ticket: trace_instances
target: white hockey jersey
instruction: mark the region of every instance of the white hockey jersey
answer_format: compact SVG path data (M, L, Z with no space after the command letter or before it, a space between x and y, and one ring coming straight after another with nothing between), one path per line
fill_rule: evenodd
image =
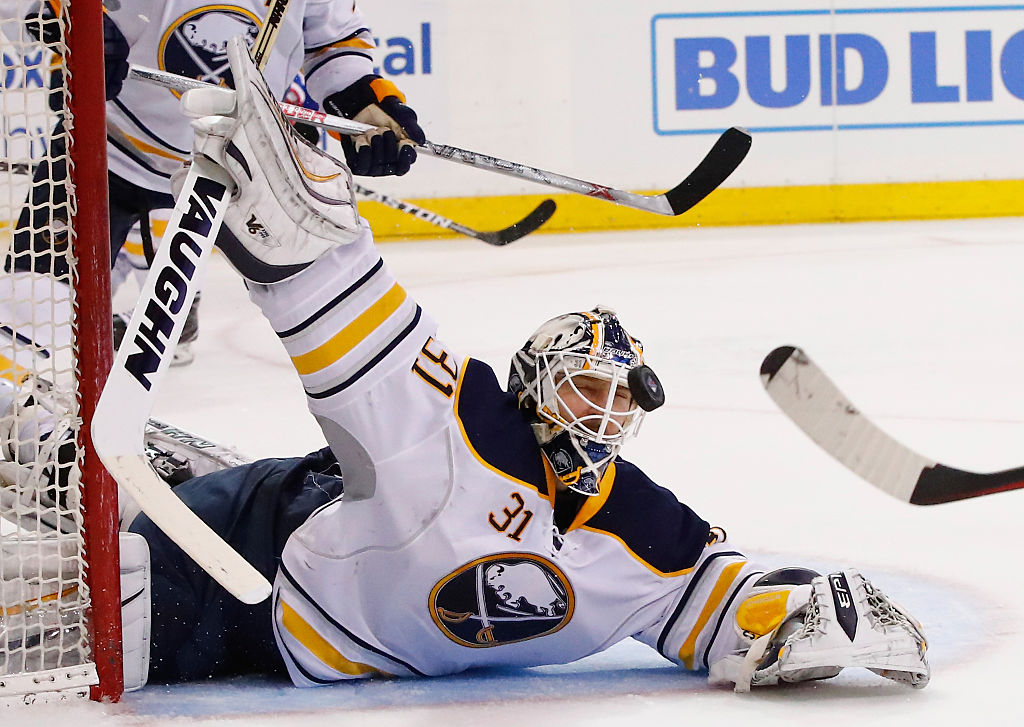
M232 84L225 50L228 39L241 34L254 41L267 10L264 0L237 0L228 4L205 4L187 0L120 0L106 3L107 12L127 38L130 48L129 62L213 83ZM318 101L372 72L374 40L353 0L291 0L264 74L272 91L281 99L298 72L303 70L310 95ZM188 119L181 114L178 93L142 82L127 80L119 97L107 103L109 169L120 177L146 188L170 194L169 178L192 150L192 133Z
M435 324L387 271L367 232L353 244L337 248L292 280L273 286L250 286L251 294L281 338L301 378L311 408L343 468L345 495L314 512L287 540L272 597L276 638L295 685L310 686L374 675L442 675L484 665L535 665L571 662L634 636L686 668L699 669L739 646L733 614L745 589L763 572L726 544L710 544L709 525L630 463L618 459L606 471L599 496L587 499L571 526L561 535L553 524L554 476L525 420L486 364L457 354L435 337Z

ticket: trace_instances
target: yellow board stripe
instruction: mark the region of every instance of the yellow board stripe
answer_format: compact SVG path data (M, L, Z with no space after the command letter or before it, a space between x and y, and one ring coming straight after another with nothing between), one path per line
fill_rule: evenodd
M320 371L341 358L379 327L386 319L396 311L407 298L407 292L396 283L387 293L348 325L323 344L304 354L292 357L293 364L300 375L305 375Z
M412 203L479 230L490 230L518 221L547 197L554 198L559 208L538 233L560 233L617 229L646 229L701 226L754 225L897 220L1024 216L1024 180L983 180L979 181L771 187L718 189L691 211L676 217L657 215L577 195L563 194L408 199ZM457 233L439 228L413 216L377 203L359 200L359 212L371 222L376 239L399 239L459 237Z
M699 635L727 593L737 574L747 562L740 561L724 568L691 632L679 650L679 658L687 669L693 669L693 661L696 642Z
M281 603L282 613L282 626L312 654L326 665L335 671L352 676L360 676L368 674L385 674L379 670L365 664L349 660L325 639L294 610L283 599Z

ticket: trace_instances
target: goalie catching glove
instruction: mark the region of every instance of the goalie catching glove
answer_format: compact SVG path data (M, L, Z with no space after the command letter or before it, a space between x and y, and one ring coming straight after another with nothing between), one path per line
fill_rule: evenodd
M737 692L748 692L750 687L831 678L847 667L864 667L882 676L919 688L926 686L931 675L925 656L927 645L920 624L855 570L849 569L824 576L802 569L789 568L769 573L759 579L736 611L736 624L749 648L742 652L724 657L710 666L709 679L713 684L734 684Z
M182 98L183 112L196 119L192 125L195 131L194 151L221 166L236 185L217 244L234 268L252 283L275 284L295 275L329 249L355 240L364 231L354 203L350 172L342 163L309 143L285 121L264 80L240 38L228 42L227 54L237 89L207 88L187 91ZM171 181L178 195L185 175L182 170Z
M348 166L355 175L365 176L405 175L418 157L413 144L425 144L425 135L417 121L417 115L405 102L405 96L393 83L377 75L367 75L340 92L329 95L324 101L323 107L330 113L378 127L376 131L354 137L336 135L342 145Z

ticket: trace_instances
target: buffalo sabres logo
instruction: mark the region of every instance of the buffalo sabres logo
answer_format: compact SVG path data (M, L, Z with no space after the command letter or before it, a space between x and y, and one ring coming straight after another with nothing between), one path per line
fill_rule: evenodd
M256 16L247 9L222 5L197 8L183 15L171 23L161 40L158 52L158 61L160 69L210 83L233 86L226 50L228 40L241 34L249 47L254 43L260 24Z
M545 558L525 553L500 553L478 559L461 567L438 582L431 591L429 602L434 623L451 640L463 646L482 648L514 643L544 636L558 631L570 621L574 608L574 595L569 581L559 568Z

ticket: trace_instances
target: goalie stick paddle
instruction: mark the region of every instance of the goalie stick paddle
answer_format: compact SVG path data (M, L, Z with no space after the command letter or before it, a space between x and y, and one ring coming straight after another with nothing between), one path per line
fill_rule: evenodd
M156 255L99 400L92 425L92 436L98 457L117 482L164 533L233 596L246 603L258 603L270 596L272 586L262 575L174 495L172 489L155 474L145 455L144 432L158 389L173 356L212 249L222 225L233 184L225 171L200 156L193 158L160 247ZM267 15L254 43L254 62L261 71L265 66L290 0L270 0Z
M416 148L420 153L559 189L662 215L677 216L694 207L728 178L744 159L751 147L751 135L746 131L734 126L722 134L705 157L684 180L665 193L654 195L638 194L582 180L472 151L428 141ZM348 135L358 135L374 130L374 127L320 111L278 102L283 114L291 119ZM128 77L180 91L201 87L208 84L166 72L131 64Z
M788 417L816 443L845 466L875 486L900 500L917 505L941 504L995 493L1024 488L1024 467L989 473L970 472L951 467L927 458L906 447L876 426L861 413L802 349L784 345L772 351L763 361L760 373L766 391Z
M206 264L224 218L233 184L223 170L201 157L194 158L153 264L101 395L92 425L92 436L98 456L111 475L163 532L237 599L250 604L264 600L271 592L271 584L186 506L149 466L144 449L144 431L160 384L171 361Z
M491 232L479 231L402 200L397 199L354 183L353 187L355 192L369 199L414 216L443 229L449 229L460 234L480 240L494 246L503 246L515 241L533 232L543 225L555 213L556 205L553 200L547 199L543 201L523 219L503 229Z

